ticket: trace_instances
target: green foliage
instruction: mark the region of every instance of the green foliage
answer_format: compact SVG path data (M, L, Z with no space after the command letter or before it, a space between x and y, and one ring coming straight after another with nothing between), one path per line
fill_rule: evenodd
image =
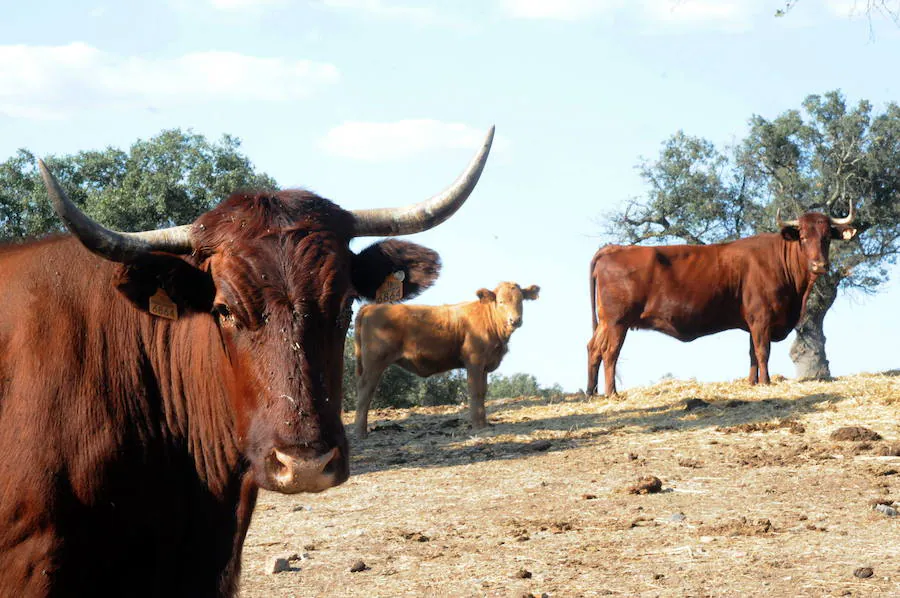
M120 230L143 230L191 222L233 192L243 188L276 188L276 182L268 175L256 173L250 161L240 153L240 140L227 134L213 144L203 136L175 129L164 131L149 140L138 140L127 152L111 147L101 151L83 151L74 155L45 157L46 162L71 198L89 215L108 227ZM37 170L36 157L22 148L15 156L0 164L0 240L27 237L63 230L54 214Z
M563 394L563 389L558 383L550 387L541 387L533 374L516 373L509 376L494 374L489 375L487 397L492 398L503 398L523 396L532 396L549 397Z

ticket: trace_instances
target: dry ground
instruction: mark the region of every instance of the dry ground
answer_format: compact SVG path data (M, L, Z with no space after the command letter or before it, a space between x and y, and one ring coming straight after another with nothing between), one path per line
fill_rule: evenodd
M461 407L377 411L369 415L375 430L364 443L354 442L351 479L343 486L319 495L282 496L263 493L245 546L242 595L246 598L277 596L606 596L900 596L900 519L873 510L873 502L900 501L900 456L900 420L900 371L886 374L853 376L826 383L793 383L781 380L769 387L751 387L742 382L704 385L673 381L628 392L622 399L610 401L574 395L552 401L526 397L489 402L490 429L473 434ZM863 426L880 434L883 440L836 441L829 436L841 426ZM661 493L629 494L622 490L649 474L663 480ZM267 561L297 553L290 572L264 574ZM855 569L871 567L872 577L854 577ZM350 572L360 560L368 569Z

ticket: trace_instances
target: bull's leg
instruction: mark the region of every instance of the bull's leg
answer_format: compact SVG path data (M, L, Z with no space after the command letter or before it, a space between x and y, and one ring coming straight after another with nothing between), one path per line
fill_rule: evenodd
M588 360L588 373L586 391L587 396L592 396L597 394L599 370L602 358L599 339L599 335L595 333L589 341L587 346Z
M617 395L615 377L617 361L627 332L627 327L616 324L607 326L605 332L603 346L603 351L602 360L604 364L605 384L605 394L610 397Z
M469 394L469 405L471 424L474 429L478 429L486 427L485 397L487 388L487 374L485 370L478 366L469 366L467 369L467 374Z
M758 383L758 377L759 373L757 357L752 335L750 337L750 346L749 350L750 360L750 368L748 378L749 384L754 385Z
M355 421L355 427L357 438L362 439L367 437L367 414L376 390L382 376L384 370L379 368L373 364L364 368L362 373L357 380L357 398Z
M770 351L771 340L768 326L763 327L759 327L751 331L752 343L754 347L756 360L758 365L759 376L759 383L764 384L770 384L770 378L768 368L768 362Z

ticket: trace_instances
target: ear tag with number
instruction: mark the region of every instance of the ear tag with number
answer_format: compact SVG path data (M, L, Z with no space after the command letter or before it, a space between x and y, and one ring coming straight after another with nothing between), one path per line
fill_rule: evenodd
M402 299L403 295L403 282L405 279L405 273L402 271L396 271L387 277L383 283L376 292L375 300L379 303L385 303L398 301Z
M178 316L176 305L162 288L158 288L154 295L149 298L149 312L154 315L173 320L177 320Z

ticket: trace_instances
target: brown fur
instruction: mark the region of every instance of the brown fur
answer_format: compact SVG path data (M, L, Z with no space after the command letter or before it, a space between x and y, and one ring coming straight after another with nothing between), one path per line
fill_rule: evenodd
M728 243L702 246L602 247L592 258L590 279L593 335L588 344L588 394L596 393L600 362L604 363L607 396L616 394L615 377L616 363L628 329L653 329L685 341L735 328L746 330L751 334L749 383L769 383L768 362L770 342L783 340L800 320L809 291L818 274L814 269L823 270L827 265L831 239L852 238L855 230L845 225L831 226L828 217L816 212L801 216L799 229L788 226L779 233L763 234Z
M470 403L470 415L473 427L480 428L486 425L484 402L488 374L497 368L506 352L511 334L522 324L522 300L538 299L539 287L533 286L523 289L516 284L505 282L492 291L483 288L478 291L479 300L452 305L432 306L410 305L368 305L359 310L355 327L355 350L358 375L356 425L357 435L362 438L367 435L367 415L371 400L383 372L389 365L396 364L413 373L425 377L458 368L465 368L468 376Z
M92 255L71 236L0 247L0 483L0 596L232 596L236 591L242 545L260 487L278 490L271 460L273 447L303 463L320 455L334 455L324 468L288 491L315 491L343 482L349 474L347 444L340 418L343 344L353 298L375 296L374 282L401 268L408 271L435 269L436 255L423 249L379 261L350 253L351 215L328 201L303 191L236 195L198 219L193 228L201 248L189 257L158 253L124 267ZM148 298L161 287L178 306L179 318L174 322L147 314ZM406 260L432 256L422 264Z

